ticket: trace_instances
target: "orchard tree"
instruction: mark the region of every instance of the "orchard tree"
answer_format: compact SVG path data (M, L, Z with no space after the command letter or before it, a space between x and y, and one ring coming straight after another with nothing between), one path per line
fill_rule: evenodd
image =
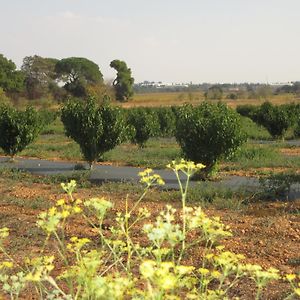
M1 53L0 56L0 87L7 93L12 94L17 93L22 91L24 86L24 77L22 72L17 70L16 71L16 66L14 62L5 58Z
M0 105L0 146L7 156L8 154L13 159L16 154L26 148L26 146L34 141L40 132L43 127L43 121L40 114L36 110L29 106L25 111L20 111L8 105Z
M147 108L140 107L138 108L132 108L127 111L127 122L129 126L132 130L131 131L131 135L129 138L132 143L138 144L140 148L143 148L150 137L153 137L158 135L160 131L160 127L159 120L157 114L153 111L147 109Z
M117 76L115 80L113 82L113 86L115 87L116 97L117 100L122 102L127 101L133 96L133 89L134 79L131 75L131 69L127 67L126 63L124 61L118 60L114 60L110 63L110 67L114 68L117 72Z
M94 162L101 158L104 153L112 149L123 141L126 129L126 125L124 120L123 113L119 107L111 107L107 101L104 101L102 105L98 106L96 103L95 99L90 97L86 102L75 100L67 102L65 106L62 108L61 119L64 125L66 135L79 144L81 151L85 159L89 163L91 170Z
M103 84L103 76L99 69L99 66L95 63L85 58L77 57L71 57L60 60L56 63L55 69L60 79L65 82L64 88L75 97L83 97L87 96L87 86L95 84Z
M273 138L278 139L283 139L286 132L293 124L294 117L292 113L284 106L275 106L269 102L264 102L260 107L256 109L252 116L252 120L261 125L265 127L272 136Z
M57 75L55 71L55 67L58 60L53 58L44 58L40 56L35 55L33 56L27 56L23 59L23 63L21 68L25 76L25 83L27 94L30 99L34 99L40 97L49 92L49 86L57 85L55 81Z
M216 104L204 102L200 106L194 107L191 105L186 105L180 108L177 115L176 131L175 136L186 158L197 163L202 163L206 165L205 172L205 176L212 174L216 171L217 164L222 158L226 158L234 154L235 151L240 147L242 143L246 141L246 136L241 127L240 118L237 112L229 108L224 104L220 102Z

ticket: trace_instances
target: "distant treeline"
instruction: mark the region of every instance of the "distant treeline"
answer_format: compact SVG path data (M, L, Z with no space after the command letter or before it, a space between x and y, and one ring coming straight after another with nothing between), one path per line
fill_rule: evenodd
M183 92L187 93L196 92L201 92L206 93L206 98L211 99L221 99L224 97L232 99L243 98L266 98L272 95L284 94L285 93L300 94L300 82L294 82L289 84L275 85L266 84L258 83L238 83L229 84L231 83L219 84L204 83L198 84L181 84L165 85L160 82L158 83L146 81L144 82L135 84L134 89L135 93L149 93L172 92Z
M61 59L40 57L39 55L27 56L23 59L23 63L20 70L17 70L15 63L0 54L0 99L2 103L6 96L15 99L22 97L30 99L38 99L44 97L50 97L58 101L67 99L70 96L79 98L83 98L89 95L101 98L105 95L112 97L119 101L128 101L132 96L134 79L131 75L131 69L127 67L126 62L119 60L113 60L109 65L117 72L116 77L111 84L104 84L103 76L97 64L87 58L77 57L70 57Z

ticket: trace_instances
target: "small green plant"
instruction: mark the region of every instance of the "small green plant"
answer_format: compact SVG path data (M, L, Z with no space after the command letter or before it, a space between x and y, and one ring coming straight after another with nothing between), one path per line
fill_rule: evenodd
M269 102L265 102L257 109L255 111L251 116L254 121L263 126L267 129L274 139L275 138L284 139L284 136L288 128L291 127L293 122L292 118L285 106L274 106Z
M160 128L160 135L164 137L170 137L174 136L175 132L176 124L176 118L174 113L172 109L168 107L161 107L156 110L156 112L158 117Z
M127 113L127 121L130 127L133 128L133 132L130 138L133 143L138 144L140 148L145 147L145 144L151 136L152 137L158 135L159 131L159 122L157 114L144 108L131 108Z
M210 174L214 172L218 163L221 158L225 158L233 155L238 148L246 141L246 136L242 130L238 114L222 103L214 104L205 102L196 107L189 105L182 107L179 111L177 118L176 131L175 135L184 155L189 159L196 162L203 162L206 166L205 170L206 174Z
M33 108L29 107L24 111L20 111L8 105L0 105L0 146L3 150L5 154L11 156L12 160L16 154L24 149L31 143L36 139L43 127L43 123L37 111Z
M88 98L86 102L78 100L76 101L70 101L62 108L61 119L64 125L66 134L69 137L79 144L81 151L86 161L88 161L91 169L94 162L100 159L101 156L106 152L112 149L123 141L125 131L126 127L122 112L118 107L111 107L108 103L104 103L100 106L98 106L93 98Z
M261 177L259 181L261 189L262 189L261 196L262 197L266 199L270 199L274 200L274 198L288 200L289 195L292 184L299 183L300 183L300 174L292 173L280 173L276 174L272 174L268 176Z

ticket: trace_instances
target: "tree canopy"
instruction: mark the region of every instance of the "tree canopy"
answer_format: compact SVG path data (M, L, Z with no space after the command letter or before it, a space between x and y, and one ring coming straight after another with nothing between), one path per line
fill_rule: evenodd
M113 84L115 88L116 95L116 99L119 101L126 101L130 99L133 95L133 89L134 79L131 75L131 69L127 67L126 63L124 61L118 60L114 60L110 63L110 67L114 68L117 72L117 76L113 83Z
M19 92L23 89L24 83L24 77L21 71L16 70L16 67L15 63L11 60L9 60L1 54L0 55L0 86L5 92L10 93L15 93Z
M86 96L86 89L88 85L102 83L103 81L103 76L97 64L85 58L77 57L70 57L58 61L55 67L55 71L56 71L61 80L65 82L65 89L73 95L77 97L81 97Z
M58 59L52 58L44 58L40 56L35 55L33 56L26 56L23 60L23 64L21 68L25 76L25 83L28 97L32 99L37 98L41 96L49 91L49 85L54 83L54 81L57 77L55 70L56 63L58 62Z

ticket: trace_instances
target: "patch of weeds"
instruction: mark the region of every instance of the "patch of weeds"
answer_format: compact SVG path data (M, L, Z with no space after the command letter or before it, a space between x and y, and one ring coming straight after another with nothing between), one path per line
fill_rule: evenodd
M40 210L42 210L50 208L52 204L49 200L42 197L38 197L33 199L27 199L16 197L9 196L5 196L1 198L0 203L3 205L12 205L24 208Z
M247 204L248 200L252 195L251 193L243 190L234 190L226 187L220 186L214 186L208 183L199 183L198 185L190 189L189 193L188 202L196 202L203 207L212 206L218 209L227 209L240 210L243 206Z
M216 209L220 209L221 210L225 209L236 210L241 210L244 208L245 204L245 199L242 199L238 197L235 197L226 199L218 197L217 197L213 200L212 204Z
M291 167L291 168L300 166L300 157L289 157L279 152L280 147L283 145L275 143L276 144L265 145L247 144L237 151L234 156L227 160L230 164L230 166L227 166L227 170L246 170L252 168L258 168L267 167L271 168L276 167Z
M243 131L247 133L248 138L256 140L271 140L272 138L270 134L267 130L267 129L262 126L257 124L249 118L247 117L241 116L241 122Z
M135 183L129 182L106 182L96 188L101 192L116 193L114 192L125 194L140 194L144 189L142 185L139 185Z
M47 176L39 177L43 183L50 184L59 184L62 182L67 182L71 180L75 180L77 182L77 186L80 188L89 188L93 185L90 181L90 170L86 170L88 171L76 171L69 173L61 174L49 175Z
M263 161L271 158L273 160L277 158L278 154L278 152L272 147L265 146L252 144L247 144L239 149L235 154L229 161L236 162L255 161Z
M300 174L292 173L280 173L276 174L272 174L268 176L264 177L261 177L259 181L260 183L260 187L262 191L260 195L261 199L270 200L276 198L282 199L284 200L288 200L289 195L291 188L292 184L300 183Z
M0 168L0 175L1 177L15 181L18 181L31 178L32 176L29 172L22 170L21 170L14 168Z
M160 169L164 169L167 164L171 161L177 158L180 158L180 150L177 144L174 139L166 138L152 138L147 142L145 147L141 149L138 148L129 144L125 144L121 145L110 151L104 154L103 159L104 161L121 162L125 163L126 165L139 167L142 166L146 166L152 168Z

